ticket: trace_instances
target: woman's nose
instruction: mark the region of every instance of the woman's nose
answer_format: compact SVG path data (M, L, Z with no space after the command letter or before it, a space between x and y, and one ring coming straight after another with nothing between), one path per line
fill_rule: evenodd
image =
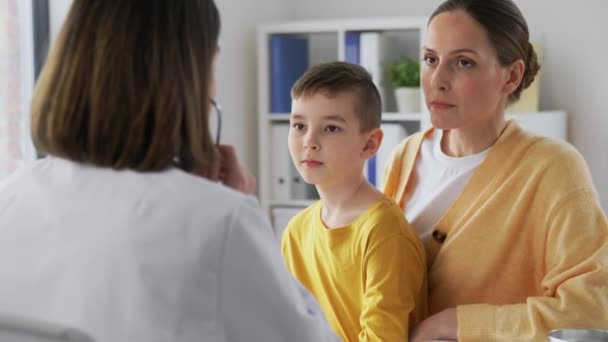
M431 87L438 90L442 91L446 91L450 89L450 72L448 69L448 67L442 64L440 64L430 71L431 75L430 74L431 80Z

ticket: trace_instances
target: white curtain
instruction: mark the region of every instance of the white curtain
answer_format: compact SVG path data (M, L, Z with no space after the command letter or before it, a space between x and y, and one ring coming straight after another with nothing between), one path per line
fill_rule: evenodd
M31 0L0 0L0 179L14 171L23 161L35 158L35 153L32 146L29 131L29 112L33 83L34 64L33 59L32 16Z

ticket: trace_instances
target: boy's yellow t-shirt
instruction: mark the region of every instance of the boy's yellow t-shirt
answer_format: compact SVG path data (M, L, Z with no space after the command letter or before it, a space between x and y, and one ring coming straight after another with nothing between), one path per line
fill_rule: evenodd
M282 237L282 253L289 271L316 297L334 331L345 341L407 341L409 329L416 323L425 318L427 313L427 286L425 252L422 244L414 230L407 222L401 209L390 199L385 197L379 200L348 226L327 230L321 219L322 205L319 201L302 211L290 221Z

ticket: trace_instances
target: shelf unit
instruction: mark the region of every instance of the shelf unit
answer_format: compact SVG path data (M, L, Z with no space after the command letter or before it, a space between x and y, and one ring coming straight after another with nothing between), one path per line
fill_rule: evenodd
M309 198L293 198L282 196L278 199L273 188L277 184L272 172L278 167L285 167L284 163L292 164L291 159L277 156L277 145L287 150L287 134L278 136L272 132L274 128L287 126L290 114L284 112L271 112L272 94L272 50L271 39L276 35L305 38L309 46L308 67L318 63L345 60L346 48L346 34L353 32L379 32L383 42L382 59L383 69L387 69L387 64L403 56L420 59L420 50L426 31L427 17L392 17L390 18L346 19L284 22L269 23L258 26L257 31L258 126L259 176L258 186L261 204L272 215L273 208L286 208L290 210L306 207L316 200ZM385 76L379 86L383 99L383 123L397 123L406 128L408 134L428 128L430 124L430 119L421 93L420 106L424 110L419 113L398 113L393 95ZM565 112L554 112L526 113L518 114L508 113L507 117L516 119L525 127L542 134L544 123L549 122L548 136L565 139L566 135L566 116ZM275 227L284 224L275 222Z

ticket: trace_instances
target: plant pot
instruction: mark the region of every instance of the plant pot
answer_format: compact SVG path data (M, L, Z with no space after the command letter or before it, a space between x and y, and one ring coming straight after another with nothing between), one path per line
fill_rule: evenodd
M421 100L420 87L401 87L395 89L395 97L397 105L397 108L400 113L416 113L420 112L420 102Z

